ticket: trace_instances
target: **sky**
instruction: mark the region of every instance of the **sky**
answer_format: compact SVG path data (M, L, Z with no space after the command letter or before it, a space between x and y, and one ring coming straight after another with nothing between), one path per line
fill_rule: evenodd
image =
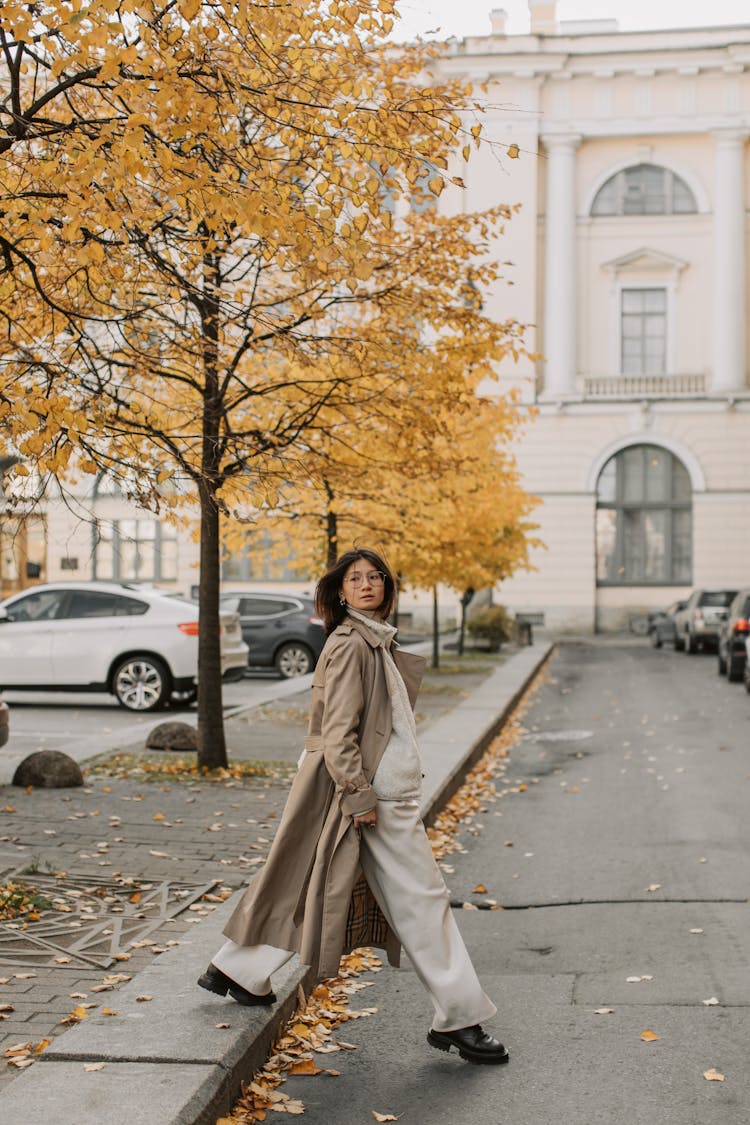
M565 20L617 18L621 30L698 26L717 26L723 24L750 24L750 0L558 0L558 19ZM439 29L438 38L459 37L488 34L490 29L489 13L494 8L504 8L509 15L507 29L510 34L519 34L528 31L529 21L527 0L396 0L401 18L395 38L403 41Z

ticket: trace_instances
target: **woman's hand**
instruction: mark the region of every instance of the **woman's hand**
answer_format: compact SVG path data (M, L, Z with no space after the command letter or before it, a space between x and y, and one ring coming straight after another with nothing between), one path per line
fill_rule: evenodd
M376 807L366 813L353 817L354 826L357 828L364 826L371 827L375 827L377 823L377 809Z

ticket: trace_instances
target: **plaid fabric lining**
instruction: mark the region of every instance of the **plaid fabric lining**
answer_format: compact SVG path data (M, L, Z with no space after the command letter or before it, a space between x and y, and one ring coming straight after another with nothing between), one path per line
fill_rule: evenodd
M353 888L345 932L345 952L359 947L373 945L385 949L390 932L388 924L362 875Z

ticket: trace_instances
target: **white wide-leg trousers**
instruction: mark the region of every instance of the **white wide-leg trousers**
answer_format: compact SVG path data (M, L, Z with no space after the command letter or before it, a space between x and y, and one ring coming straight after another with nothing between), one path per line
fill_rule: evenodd
M482 989L451 910L448 891L435 860L415 801L379 801L377 827L361 829L360 862L369 887L431 998L435 1011L432 1027L440 1031L450 1031L483 1022L495 1014L496 1007ZM265 945L244 948L228 940L213 958L213 964L240 985L259 995L270 991L272 974L292 956L290 952Z

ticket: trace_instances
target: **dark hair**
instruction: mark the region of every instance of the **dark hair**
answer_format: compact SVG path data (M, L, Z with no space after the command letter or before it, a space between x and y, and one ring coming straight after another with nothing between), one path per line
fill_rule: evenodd
M384 621L392 610L395 599L396 587L394 578L386 562L375 552L366 548L356 548L343 553L320 579L316 586L315 603L317 613L323 619L327 633L331 633L346 617L347 607L340 603L340 594L345 573L353 563L361 559L367 561L384 576L384 595L383 600L377 611Z

